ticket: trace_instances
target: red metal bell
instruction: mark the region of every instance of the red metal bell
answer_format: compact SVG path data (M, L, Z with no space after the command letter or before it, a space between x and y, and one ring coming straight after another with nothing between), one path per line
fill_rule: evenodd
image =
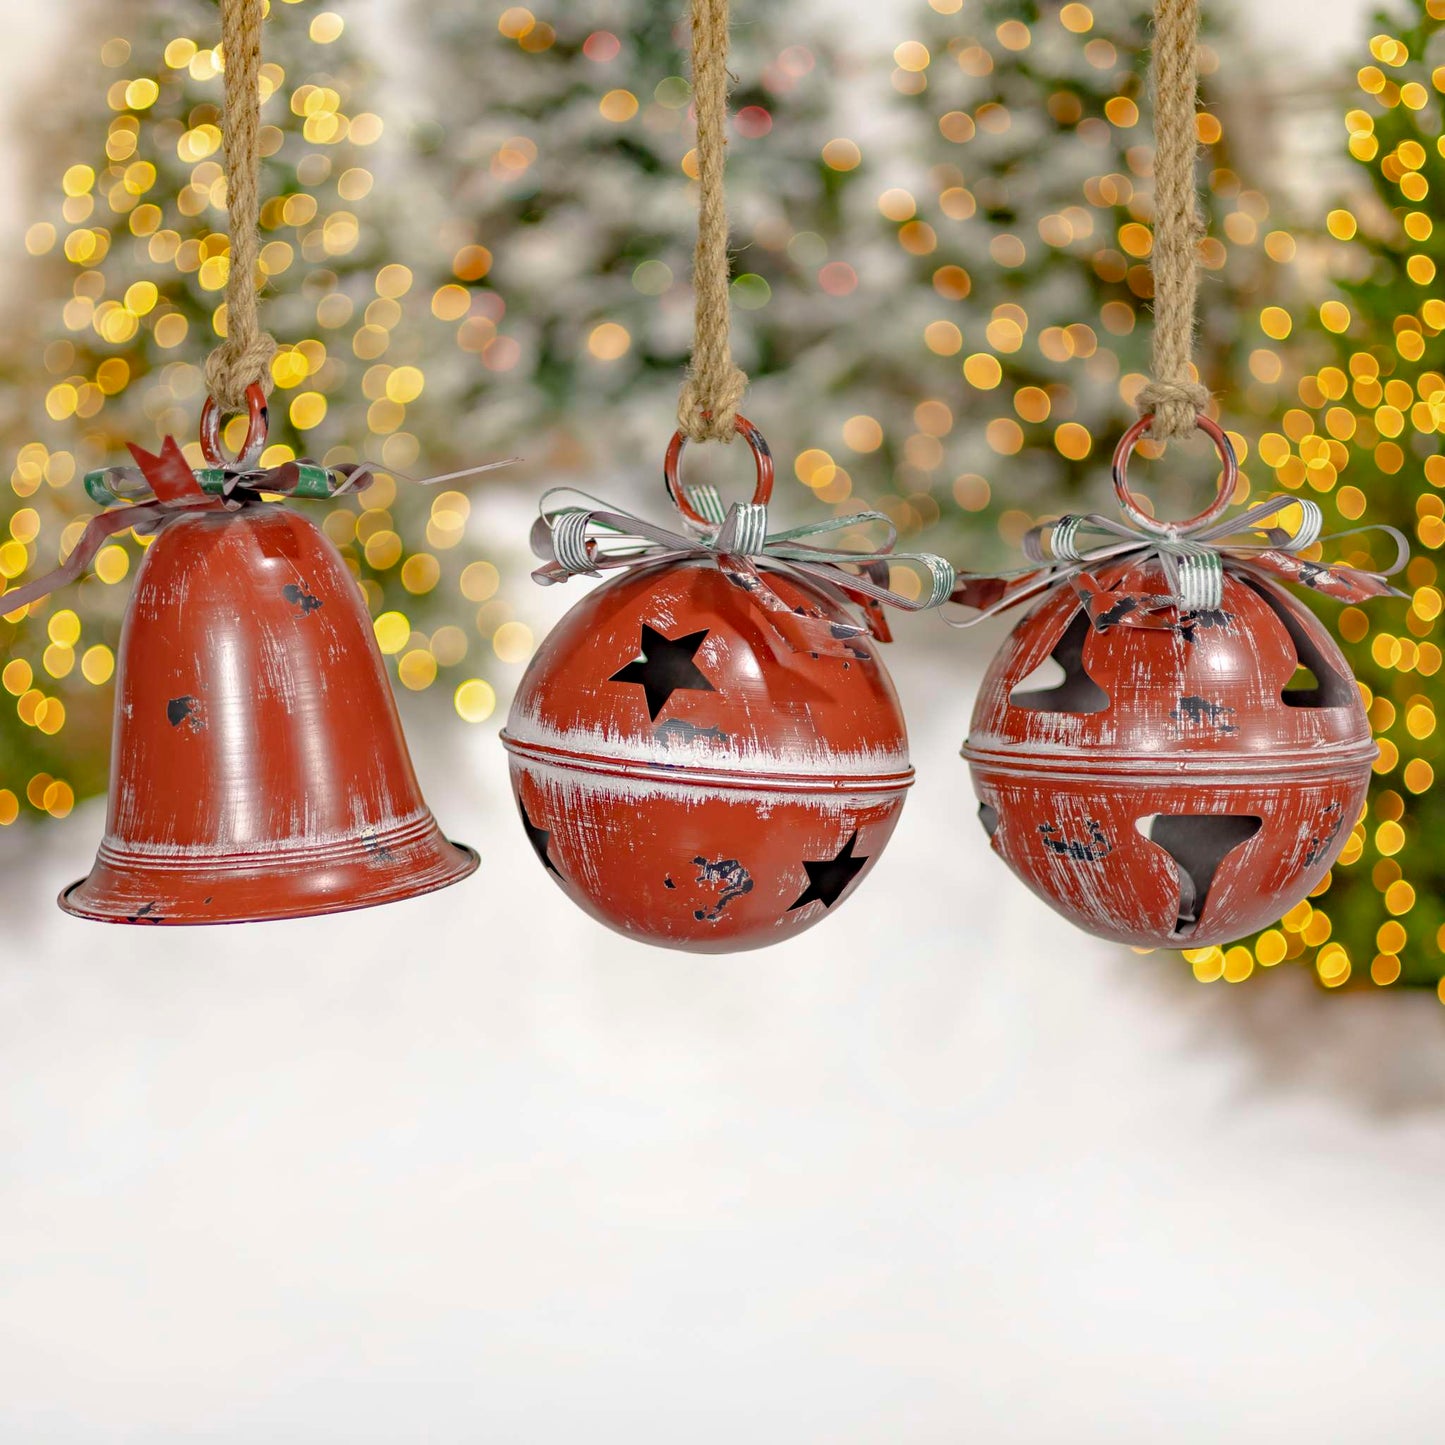
M167 519L143 558L120 642L108 822L93 872L60 897L69 913L106 922L189 924L273 919L345 910L402 899L456 883L478 866L475 852L446 842L419 792L393 699L359 589L336 549L312 523L284 506L249 502L238 510L197 510Z
M1195 947L1226 942L1267 926L1310 893L1338 857L1361 811L1376 749L1350 666L1322 624L1284 589L1259 574L1226 568L1220 608L1183 614L1172 628L1117 625L1095 628L1071 582L1060 583L1017 625L983 678L965 750L993 848L1037 895L1089 932L1138 946ZM1170 590L1158 560L1131 560L1095 570L1108 595L1163 598ZM1052 679L1031 678L1052 659Z
M598 921L645 942L699 952L739 951L782 941L825 917L877 859L895 827L911 777L904 721L890 680L870 637L850 637L846 656L798 651L784 643L768 609L706 557L633 567L589 594L549 634L522 679L503 736L523 825L541 862L566 893ZM786 605L857 631L856 621L821 587L759 559L759 570ZM772 471L758 437L759 501L766 501Z

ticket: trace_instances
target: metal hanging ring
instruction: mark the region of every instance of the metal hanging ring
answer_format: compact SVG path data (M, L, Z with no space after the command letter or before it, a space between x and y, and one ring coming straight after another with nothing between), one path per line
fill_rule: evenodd
M770 449L758 429L743 416L737 415L735 422L736 432L748 443L755 461L756 481L752 503L765 506L770 500L774 481L774 462ZM680 460L687 441L685 434L680 430L673 435L666 451L664 465L664 480L668 495L686 520L699 527L709 527L717 524L700 514L689 499L679 480Z
M266 443L269 425L269 411L265 393L259 382L252 382L246 390L248 424L245 438L234 464L247 468L258 459ZM200 422L200 445L205 460L211 467L223 467L229 464L223 449L221 435L222 412L214 397L208 397L202 410Z
M1127 482L1127 463L1153 419L1152 413L1140 417L1123 435L1114 454L1112 469L1115 492L1121 506L1131 519L1145 530L1161 535L1190 530L1204 526L1218 519L1230 505L1239 477L1238 460L1233 446L1224 430L1210 418L1200 413L1196 418L1196 424L1214 443L1222 465L1215 500L1199 514L1178 522L1162 520L1146 513L1129 489Z

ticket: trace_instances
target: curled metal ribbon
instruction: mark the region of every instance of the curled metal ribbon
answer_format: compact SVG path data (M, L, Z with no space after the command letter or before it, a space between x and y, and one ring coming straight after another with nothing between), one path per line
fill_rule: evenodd
M0 594L0 615L8 615L75 581L90 565L103 544L114 535L133 528L140 535L156 533L168 520L191 510L233 511L262 500L262 493L284 496L335 496L364 490L374 478L371 469L365 465L325 468L307 461L292 461L272 470L232 466L194 471L173 437L167 437L156 455L130 443L129 449L137 465L108 468L87 474L84 485L92 499L110 508L89 520L78 543L56 570L21 587Z
M951 600L979 611L977 616L950 624L965 628L1017 605L1065 580L1072 583L1097 630L1115 625L1172 628L1181 615L1217 610L1222 604L1225 570L1258 573L1309 589L1343 602L1359 602L1378 596L1404 596L1385 580L1402 569L1409 557L1408 539L1392 526L1367 526L1324 535L1322 510L1310 499L1277 494L1237 515L1195 528L1179 527L1160 533L1097 514L1069 515L1037 525L1026 534L1021 548L1031 567L989 576L961 575ZM1397 547L1394 561L1379 572L1309 561L1299 555L1317 543L1374 532L1389 538ZM1165 594L1122 596L1116 583L1106 588L1094 574L1098 567L1125 560L1157 560L1169 588ZM1295 530L1268 524L1289 507L1300 508L1301 519Z
M848 640L868 633L887 641L881 606L916 612L941 606L954 592L956 575L950 563L932 554L892 552L897 530L885 515L871 510L770 533L765 504L739 502L724 510L714 488L689 489L688 498L709 525L681 532L650 522L587 493L559 487L545 494L531 536L532 550L544 563L531 574L542 585L560 584L577 575L596 576L615 570L697 558L712 559L729 582L754 597L792 650L849 656ZM795 610L773 587L760 561L807 579L841 602L862 606L867 622L853 623ZM886 534L882 547L866 554L819 545L813 540L859 525L882 525ZM926 577L928 586L919 599L910 598L886 586L887 565L896 562L914 564ZM549 500L563 494L584 500L589 506L549 506Z
M167 437L156 455L130 443L129 449L136 465L111 467L88 473L83 482L90 498L109 509L90 519L77 545L56 570L20 587L0 593L0 616L9 615L74 581L88 568L107 539L130 529L141 535L152 534L174 517L193 510L234 510L263 503L268 497L329 499L364 491L376 479L373 467L368 462L328 467L302 458L271 469L234 465L194 470L173 437ZM424 480L421 485L432 485L509 464L512 458Z
M364 490L374 478L369 465L326 466L303 459L266 469L236 465L196 469L192 472L203 494L229 499L260 498L262 494L323 500ZM92 500L103 506L113 506L125 501L144 501L153 498L153 489L142 467L136 466L113 466L86 473L83 486Z

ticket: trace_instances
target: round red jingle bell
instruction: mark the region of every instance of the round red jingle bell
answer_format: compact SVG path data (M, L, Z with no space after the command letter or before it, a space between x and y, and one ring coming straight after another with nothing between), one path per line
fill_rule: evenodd
M792 937L832 913L879 857L897 822L912 775L900 705L874 643L848 612L844 596L758 557L759 587L739 586L712 557L694 556L630 567L572 608L543 643L521 682L503 736L522 822L539 859L563 890L595 919L629 936L663 946L707 953L753 949ZM779 599L789 621L805 620L836 638L825 652L789 646L778 630ZM773 480L772 458L756 428L738 418L757 465L756 507L769 501ZM665 476L671 497L690 524L708 526L676 481L683 439L678 433L668 452ZM772 611L758 599L769 588Z
M1091 933L1138 946L1196 947L1227 942L1268 926L1310 893L1334 863L1360 814L1377 749L1349 665L1316 616L1258 570L1224 564L1220 605L1206 610L1175 609L1170 625L1125 625L1128 612L1147 612L1173 590L1158 558L1135 557L1092 569L1103 608L1094 617L1070 580L1058 584L1017 625L983 678L965 751L992 847L1042 900ZM1116 490L1134 523L1160 535L1170 530L1142 512L1128 492L1124 465L1148 418L1126 434L1115 460ZM1212 522L1228 505L1238 472L1224 433L1201 417L1225 461L1218 499L1186 528ZM1055 681L1036 684L1029 679L1052 658Z

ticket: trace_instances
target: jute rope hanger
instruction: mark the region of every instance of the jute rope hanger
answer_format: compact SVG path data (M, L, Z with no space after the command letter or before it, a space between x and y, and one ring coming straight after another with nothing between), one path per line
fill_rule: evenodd
M727 113L729 0L691 0L691 52L700 196L697 237L694 256L695 328L690 365L679 396L678 426L690 441L733 440L738 407L746 389L747 377L733 362L730 345L730 275L724 181Z
M278 347L274 338L260 328L257 276L259 249L260 91L261 36L266 0L220 0L224 74L223 153L227 183L230 247L226 299L227 335L208 356L204 372L208 392L223 412L245 411L247 386L259 383L268 394L271 388L270 365Z
M1155 289L1152 377L1136 399L1141 414L1152 414L1151 433L1158 441L1191 435L1210 392L1193 378L1190 362L1195 328L1198 281L1197 244L1203 233L1195 182L1199 0L1156 0L1151 72L1155 123L1155 220L1151 262ZM731 357L728 237L724 181L727 112L729 0L691 0L692 60L700 197L694 264L695 330L691 363L679 397L678 424L690 440L731 440L747 379ZM259 250L259 73L265 0L221 0L222 44L225 59L223 149L227 177L230 249L226 296L227 335L206 360L205 377L210 394L223 410L243 410L250 383L270 391L270 362L277 349L275 339L261 329L256 273Z
M1199 0L1156 0L1151 65L1155 139L1154 171L1155 209L1151 266L1154 282L1154 327L1152 343L1151 379L1136 397L1139 414L1152 415L1149 433L1159 442L1194 435L1197 416L1207 408L1211 393L1195 379L1191 366L1199 275L1197 246L1204 233L1196 187Z

